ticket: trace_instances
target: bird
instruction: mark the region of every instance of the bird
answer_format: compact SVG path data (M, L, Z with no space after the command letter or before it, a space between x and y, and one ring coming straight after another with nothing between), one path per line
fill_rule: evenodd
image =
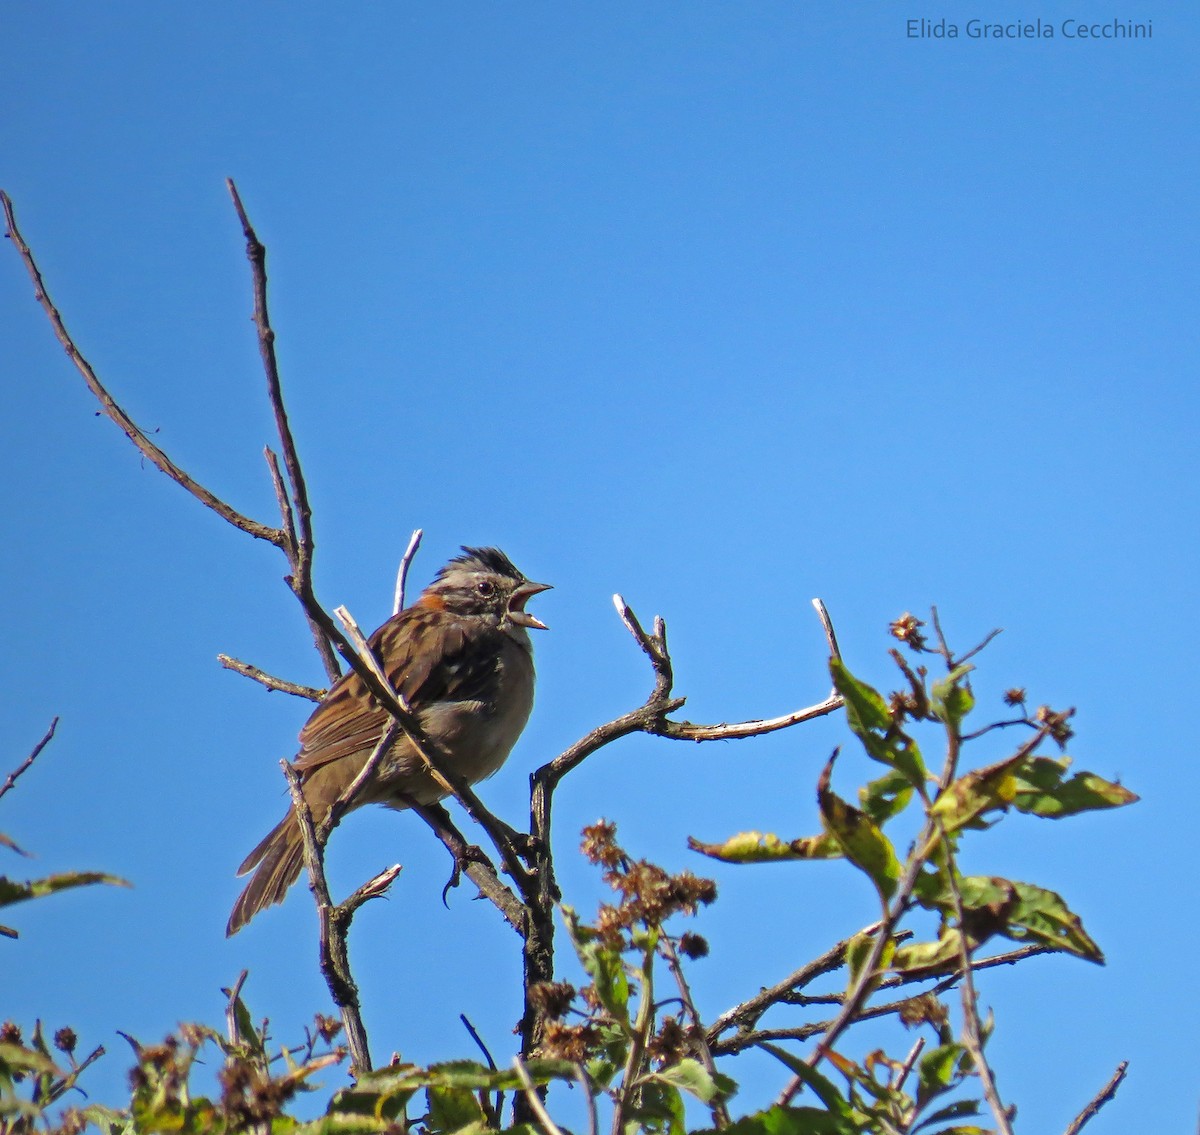
M545 624L524 609L528 600L552 586L529 581L498 548L463 546L412 604L379 627L368 640L393 688L407 701L428 736L438 744L448 769L474 785L501 768L529 719L533 702L535 677L529 628L547 629ZM302 729L294 765L315 826L321 825L338 799L364 767L391 720L360 677L351 671L336 680ZM242 862L237 876L255 872L238 898L227 923L226 936L232 936L263 909L282 902L301 872L303 857L301 828L294 807ZM437 802L447 794L433 779L409 738L401 733L348 805L350 810L375 802L398 810Z

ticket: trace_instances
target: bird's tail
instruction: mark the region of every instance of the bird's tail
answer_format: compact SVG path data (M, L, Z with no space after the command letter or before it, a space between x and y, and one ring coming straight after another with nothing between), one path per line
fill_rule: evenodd
M255 868L254 875L235 903L226 928L227 938L245 926L259 911L282 902L289 888L299 877L303 861L303 851L300 827L292 808L285 817L244 860L237 873L240 877Z

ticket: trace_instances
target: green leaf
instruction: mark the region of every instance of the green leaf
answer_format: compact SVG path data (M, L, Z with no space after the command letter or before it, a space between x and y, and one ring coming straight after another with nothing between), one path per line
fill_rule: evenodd
M1036 941L1102 965L1104 958L1102 951L1086 932L1079 917L1070 910L1061 896L1054 892L1032 884L1012 881L1018 900L1009 917L1007 936L1019 941Z
M593 982L598 997L604 1007L627 1032L631 1031L628 1007L630 989L620 952L615 948L605 945L590 928L583 925L572 908L563 905L562 909L567 928L581 963Z
M125 1112L119 1112L102 1105L94 1104L83 1109L81 1113L89 1123L97 1128L104 1135L132 1135L135 1129L132 1116Z
M831 658L829 666L835 688L845 701L847 722L872 758L902 772L909 783L916 787L923 785L927 773L918 746L893 721L885 701L875 689L855 678L839 658Z
M948 834L963 827L989 812L1006 808L1013 803L1018 789L1017 766L1025 759L1018 754L990 766L974 770L955 780L937 797L931 809L932 814L941 818L944 829Z
M711 1129L694 1132L693 1135L859 1135L862 1129L852 1119L836 1116L827 1111L806 1107L784 1107L774 1106L767 1110L744 1117L719 1130Z
M859 802L862 809L876 824L881 825L901 812L908 805L913 793L913 787L906 775L897 769L890 769L881 776L859 789Z
M829 1112L843 1118L849 1118L851 1114L850 1106L835 1085L815 1068L786 1050L770 1042L760 1041L757 1046L773 1055L798 1077L804 1085L814 1092Z
M1104 779L1090 772L1082 771L1067 780L1063 779L1070 762L1068 758L1057 760L1045 757L1030 757L1016 771L1017 784L1012 806L1023 812L1047 818L1060 818L1088 811L1124 806L1138 801L1139 797L1119 784Z
M885 900L894 894L900 875L900 865L891 842L868 816L842 799L830 789L829 783L836 755L836 751L825 767L818 782L818 802L823 821L842 849L847 859L869 876Z
M262 1039L257 1030L248 1010L241 997L237 996L234 1002L234 1016L239 1036L243 1044L256 1056L261 1056L265 1054ZM216 1038L219 1044L221 1038Z
M867 962L874 946L875 935L860 931L851 938L847 945L845 956L848 974L847 981L847 990L851 990L855 987L863 967ZM876 967L875 975L871 980L871 990L878 980L889 967L896 948L896 940L890 937L883 945Z
M430 1085L427 1089L429 1110L425 1125L430 1132L443 1133L456 1132L466 1128L479 1129L485 1124L483 1111L474 1092L467 1088L454 1086Z
M936 941L905 944L896 948L889 967L896 972L913 973L928 971L935 972L956 967L961 959L960 937L957 929L945 926Z
M957 730L962 720L974 706L974 698L969 686L964 680L975 667L969 663L958 666L943 678L933 684L930 693L930 707L937 718Z
M917 1065L918 1087L916 1101L918 1110L922 1109L933 1099L956 1086L964 1076L962 1065L967 1050L959 1043L949 1043L937 1047L922 1056ZM928 1122L934 1118L929 1116Z
M696 1059L684 1058L674 1064L661 1069L647 1077L661 1081L688 1092L706 1104L711 1102L719 1096L724 1097L730 1094L728 1087L733 1082L727 1077L713 1077ZM718 1081L725 1081L724 1086Z
M678 1090L658 1077L648 1077L639 1081L639 1098L636 1106L629 1108L624 1129L627 1135L637 1135L641 1132L651 1132L657 1135L685 1135L685 1111L682 1099Z
M132 886L127 881L116 876L95 872L68 872L50 876L43 879L24 882L16 882L0 875L0 906L11 905L15 903L41 897L72 888L100 883L128 887Z
M786 841L773 834L754 831L749 831L736 834L720 844L707 844L689 837L688 844L691 849L718 860L738 864L766 862L841 858L843 853L836 839L828 833Z
M18 1044L0 1041L0 1071L8 1075L35 1073L60 1077L64 1074L48 1056Z
M952 1119L978 1115L980 1111L980 1103L976 1100L959 1100L929 1115L912 1129L913 1135L917 1132L932 1125ZM937 1135L946 1135L945 1129Z

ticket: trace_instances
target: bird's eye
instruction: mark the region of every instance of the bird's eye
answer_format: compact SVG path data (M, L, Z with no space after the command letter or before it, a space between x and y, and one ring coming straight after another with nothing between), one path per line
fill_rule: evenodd
M476 590L479 595L484 598L489 598L495 593L495 586L489 579L480 579L476 585Z

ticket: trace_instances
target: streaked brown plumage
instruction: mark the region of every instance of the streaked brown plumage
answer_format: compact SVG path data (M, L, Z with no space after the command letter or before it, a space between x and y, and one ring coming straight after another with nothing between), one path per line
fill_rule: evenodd
M529 582L497 548L467 548L448 563L414 604L379 627L369 640L391 683L416 712L424 729L441 744L453 770L472 784L493 774L504 762L525 725L533 703L534 673L528 627L544 628L544 624L524 611L526 600L550 586ZM373 701L364 683L352 671L337 681L300 732L301 748L294 762L315 823L319 824L363 767L386 728L389 716ZM292 808L244 861L237 874L255 873L235 904L227 926L227 936L239 931L261 909L281 901L299 876L303 857L300 830ZM379 802L395 809L434 802L444 796L405 737L399 738L383 758L350 807Z

